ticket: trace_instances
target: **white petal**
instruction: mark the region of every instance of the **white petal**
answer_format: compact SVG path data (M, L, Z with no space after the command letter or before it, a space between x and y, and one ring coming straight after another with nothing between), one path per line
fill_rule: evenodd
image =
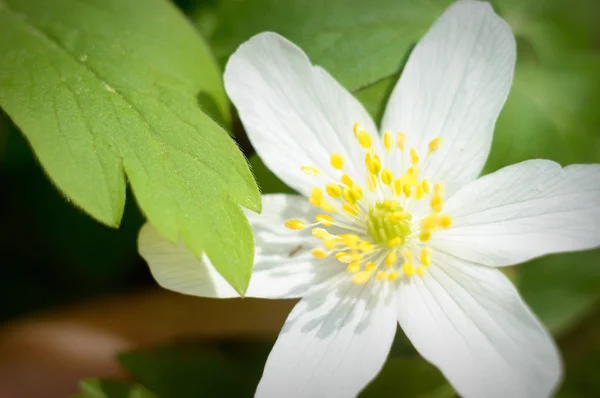
M435 137L442 137L443 143L439 150L429 158L423 173L433 180L441 180L446 184L448 192L475 178L481 171L490 149L494 124L508 94L512 80L516 56L515 40L509 26L495 14L488 3L463 0L452 4L435 23L414 49L387 106L382 123L383 130L404 132L407 137L407 147L413 146L424 156L427 152L428 143Z
M247 211L247 215L253 228L256 245L254 270L246 296L251 297L279 298L300 297L334 274L343 270L339 263L328 266L326 261L314 259L310 254L311 250L318 241L307 232L301 231L291 231L284 227L285 220L292 218L314 218L314 211L303 197L293 195L275 194L277 195L263 195L263 213L259 215ZM175 244L162 237L153 226L147 224L142 227L139 238L139 251L147 262L156 281L165 288L182 293L197 296L226 298L239 296L235 291L214 268L206 256L201 260L197 259L182 242Z
M362 105L323 69L313 66L303 51L291 42L274 33L260 33L240 46L227 63L224 78L227 92L238 111L252 144L265 164L286 183L307 197L315 181L300 170L303 165L316 166L326 175L339 179L340 173L329 164L329 156L336 151L344 157L348 173L354 178L362 178L365 174L363 163L364 153L353 136L353 125L357 121L377 139L376 127Z
M522 301L512 283L497 269L457 262L448 256L444 256L431 266L423 277L413 277L399 286L397 293L398 317L400 325L415 347L423 357L438 367L460 395L466 398L474 397L525 398L548 397L561 379L561 362L556 347L545 329Z
M600 246L600 165L573 165L563 168L555 162L544 160L531 160L507 167L468 184L447 201L444 211L453 216L453 225L450 229L435 233L430 245L466 260L490 266L505 266L523 262L546 254L589 249Z
M393 294L389 284L372 282L364 286L356 286L348 282L348 275L343 275L341 283L304 298L295 307L289 316L269 356L256 393L256 398L303 397L354 397L380 370L388 354L396 328L395 308L393 304Z

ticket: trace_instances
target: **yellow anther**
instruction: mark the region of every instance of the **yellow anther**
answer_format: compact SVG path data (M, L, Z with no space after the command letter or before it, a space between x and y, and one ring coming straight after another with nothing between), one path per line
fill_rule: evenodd
M452 224L452 217L448 215L441 215L439 223L440 227L445 228L449 228Z
M341 234L343 235L339 235L342 239L345 245L351 248L357 248L361 238L354 234Z
M430 266L431 264L431 251L429 248L423 247L420 252L420 259L421 263L425 266Z
M340 197L342 193L342 189L341 188L338 184L332 183L328 183L326 186L326 191L328 195L334 198L336 198Z
M355 137L357 136L360 130L360 122L356 122L355 124L354 122L353 128L353 132Z
M335 238L331 236L324 238L323 241L324 246L328 249L331 250L335 248L337 244L337 242Z
M442 197L438 194L436 193L432 198L430 204L431 208L438 213L442 211L443 206L443 202Z
M353 182L351 178L346 174L343 174L341 178L341 180L342 184L347 185L345 186L352 187L353 186Z
M321 223L325 226L329 226L333 225L334 221L334 219L330 216L326 214L320 214L315 217L317 221Z
M365 163L367 167L367 168L372 175L378 175L381 170L381 163L379 157L375 154L367 153L365 156Z
M359 250L360 250L365 253L368 253L374 250L374 246L369 242L365 241L361 241L358 246Z
M317 207L321 207L322 203L322 199L318 199L312 196L308 198L308 200L310 204Z
M312 235L320 239L323 239L329 236L330 236L329 232L322 228L313 228L311 232L312 232Z
M419 168L417 165L413 165L408 168L407 173L408 176L417 177L419 172ZM416 185L417 183L416 179L413 184Z
M426 272L426 270L424 266L418 266L416 269L416 274L422 277Z
M352 190L348 187L344 187L343 192L343 196L345 201L351 205L355 207L356 201L353 195L352 194Z
M330 162L332 166L336 169L340 170L343 168L344 162L343 157L338 153L333 153L330 157Z
M317 258L321 259L327 257L327 253L324 249L318 248L314 249L311 252L314 257Z
M429 194L431 191L431 185L428 179L423 179L421 183L421 187L423 191L425 194Z
M368 271L372 271L376 269L376 264L372 262L368 262L365 266L365 270Z
M355 273L359 271L360 269L360 264L355 262L354 263L350 263L347 268L347 271L353 273Z
M398 132L397 137L397 145L400 150L403 151L405 146L406 138L404 133L400 132Z
M345 252L337 252L335 256L337 260L343 263L351 263L352 261L352 256L349 254Z
M342 210L346 212L355 216L358 215L358 209L347 204L343 204L342 206Z
M432 153L436 151L441 146L442 142L442 138L441 137L437 137L435 138L429 142L428 149L429 149L429 153Z
M335 211L335 207L328 202L324 200L323 200L317 205L319 207L323 210L327 212L331 212Z
M423 199L424 193L421 185L416 186L415 197L416 200L420 200Z
M401 274L397 271L393 271L389 274L388 279L389 281L393 281L397 279L400 275Z
M370 148L372 144L372 140L368 132L367 132L363 130L361 132L360 130L356 136L356 137L360 144L363 148Z
M409 263L404 263L402 266L402 270L405 275L410 276L414 275L415 271L413 264Z
M394 189L394 193L397 197L398 196L402 193L402 180L400 179L396 179L393 184Z
M431 237L431 231L427 230L423 230L419 235L419 239L421 242L425 242L429 240Z
M434 192L440 196L444 194L444 189L445 191L444 185L442 182L438 182L434 184Z
M407 262L412 262L414 256L412 252L410 250L406 249L402 250L402 255L406 263Z
M320 175L320 171L318 168L311 166L301 166L301 170L306 174L313 176L318 176Z
M370 279L372 272L370 271L363 271L355 274L352 279L352 282L357 285L363 285L367 283Z
M323 198L323 191L318 187L313 187L311 193L311 197L315 198L315 199L319 200Z
M388 278L388 274L384 271L378 271L376 275L376 278L381 281L382 281Z
M411 195L411 187L408 185L402 185L402 191L405 197L409 198Z
M428 230L437 228L437 227L439 223L439 216L438 216L434 214L426 217L422 220L421 224L421 228L424 229Z
M417 151L415 147L412 147L410 151L411 163L414 165L418 164L419 160L419 156Z
M358 201L362 198L363 192L361 187L357 185L354 185L352 188L351 193L352 191L352 195L356 201Z
M404 240L400 237L396 237L388 241L388 245L391 247L398 246L402 245L403 241Z
M389 131L385 131L383 134L383 140L384 146L387 151L390 151L393 146L393 139L392 135Z
M385 266L387 267L391 267L397 260L397 255L395 250L393 250L389 252L385 259Z
M393 180L393 176L392 172L388 168L384 168L381 173L381 179L384 185L389 185L391 184Z
M290 229L295 230L300 230L305 228L306 226L306 224L305 223L301 221L296 219L292 219L285 222L285 226Z

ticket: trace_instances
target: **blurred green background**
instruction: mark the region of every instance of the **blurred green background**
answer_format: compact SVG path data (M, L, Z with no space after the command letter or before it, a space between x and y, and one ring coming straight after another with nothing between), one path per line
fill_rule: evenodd
M23 137L4 114L0 118L0 181L2 185L0 216L2 220L0 298L0 322L96 297L155 284L136 250L136 234L144 219L129 194L121 229L114 231L97 223L67 202L48 180ZM491 156L485 169L486 173L512 163L531 158L550 158L563 164L600 162L600 29L597 24L600 8L598 0L552 1L536 0L493 0L495 10L510 23L518 40L518 64L512 91L498 122ZM380 119L383 105L413 45L449 2L444 0L394 1L320 0L181 0L176 3L211 45L221 67L239 44L260 30L277 31L303 47L315 63L323 65L362 101L375 118ZM566 362L566 377L560 397L600 397L600 250L590 252L555 256L537 260L510 271L525 300L555 335ZM216 344L188 344L122 355L121 361L141 385L139 396L181 397L218 396L251 396L272 342L227 341ZM365 391L364 396L451 397L455 394L436 370L418 358L406 340L399 335L389 361L379 378ZM279 192L288 190L259 162L238 123L231 129L251 163L263 192ZM116 391L106 396L119 396L121 388L130 389L130 384L91 382L84 388Z

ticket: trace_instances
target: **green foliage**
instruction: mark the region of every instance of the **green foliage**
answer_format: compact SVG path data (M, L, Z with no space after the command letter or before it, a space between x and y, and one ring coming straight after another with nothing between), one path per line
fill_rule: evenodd
M137 384L128 382L96 379L90 379L80 382L80 388L81 392L71 397L72 398L157 398L156 395L145 388Z
M229 122L228 104L221 83L220 73L207 47L185 20L170 4L163 0L110 1L52 0L51 5L41 0L1 0L0 8L0 104L23 132L48 174L68 199L98 220L113 227L119 224L125 201L126 174L141 208L155 226L169 239L176 240L180 235L196 256L205 251L221 274L241 293L247 288L253 257L253 241L250 228L239 205L260 211L259 194L245 160L225 131L213 119Z

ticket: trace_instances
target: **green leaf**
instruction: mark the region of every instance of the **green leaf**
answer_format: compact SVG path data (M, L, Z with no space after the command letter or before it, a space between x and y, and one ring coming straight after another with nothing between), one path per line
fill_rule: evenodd
M252 342L250 350L246 349L242 354L227 353L222 350L194 345L156 348L158 349L135 351L121 354L119 358L122 364L133 374L137 381L150 388L162 397L192 398L221 396L226 397L240 397L251 396L257 385L267 356L271 345L257 342Z
M96 379L91 379L80 382L80 388L81 392L71 397L72 398L157 398L156 395L140 385L123 381L119 381Z
M279 179L274 173L270 171L258 156L255 154L249 158L250 164L256 180L262 193L293 193L295 192Z
M241 293L247 288L253 260L253 240L250 228L239 205L260 212L260 196L245 159L226 132L213 118L228 122L230 117L218 67L201 38L171 4L162 0L0 0L0 104L23 132L48 174L68 199L98 220L113 227L119 224L125 201L126 174L142 210L165 237L174 241L180 236L198 257L205 251L219 272Z
M361 398L367 398L371 397L376 398L414 397L429 398L451 398L456 396L454 391L451 386L447 383L442 374L431 364L417 357L412 358L392 358L388 360L379 374L366 388L360 395Z

